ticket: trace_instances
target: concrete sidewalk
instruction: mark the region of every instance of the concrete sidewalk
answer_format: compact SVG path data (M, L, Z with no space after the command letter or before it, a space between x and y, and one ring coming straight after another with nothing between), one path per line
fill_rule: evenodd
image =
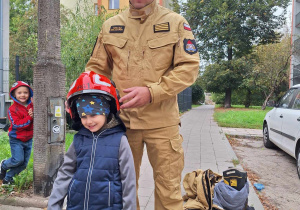
M185 154L185 166L182 175L182 179L184 178L185 174L193 171L197 169L209 169L220 174L229 167L233 167L234 166L232 161L238 159L235 154L225 135L225 133L232 135L250 136L254 134L261 138L262 134L259 130L240 129L222 128L218 127L217 123L213 120L214 106L212 105L203 105L186 112L181 118L182 125L180 131L184 139L183 146ZM139 182L140 185L139 192L140 205L142 210L154 210L154 189L153 172L147 157L147 151L145 150L142 162L141 170L141 174ZM250 186L249 202L249 206L253 206L257 210L262 210L264 209L252 186ZM10 209L19 210L30 210L27 208L16 207ZM0 210L9 210L4 206L0 206ZM184 190L182 186L182 194L184 194ZM39 210L37 209L29 209L32 210ZM32 207L36 207L33 204ZM241 167L240 165L236 167Z
M230 167L234 167L232 160L236 160L238 159L227 139L224 132L213 119L214 105L203 105L186 112L181 118L181 125L180 132L184 138L183 146L185 154L185 166L182 175L182 179L184 178L185 174L193 171L197 169L202 169L204 170L209 169L222 175L222 172ZM154 185L152 173L152 169L147 158L145 149L142 163L139 191L140 206L142 210L154 210ZM247 129L237 130L226 128L226 133L233 135L251 136L250 134L259 136L259 130ZM262 210L264 209L252 186L251 185L249 196L249 206L253 206L257 210ZM184 196L184 190L182 186L182 193ZM240 165L236 167L242 168Z

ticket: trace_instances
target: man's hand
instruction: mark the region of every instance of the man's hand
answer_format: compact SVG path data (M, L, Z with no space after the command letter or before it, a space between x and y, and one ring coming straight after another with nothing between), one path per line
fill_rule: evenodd
M120 108L123 109L140 107L150 103L151 99L151 96L150 91L148 87L131 87L133 88L124 89L123 92L128 94L122 97L121 96L120 102L121 102L128 101L121 106Z

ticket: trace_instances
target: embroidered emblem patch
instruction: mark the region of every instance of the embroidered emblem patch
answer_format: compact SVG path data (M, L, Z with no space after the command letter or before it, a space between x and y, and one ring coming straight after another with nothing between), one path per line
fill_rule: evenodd
M124 32L125 26L123 25L113 25L115 26L111 26L110 31L110 33L123 33Z
M185 52L186 52L191 55L197 53L197 48L196 43L194 39L185 39L183 40L184 46L184 48Z
M185 23L183 23L183 26L185 30L191 31L191 29L189 25Z
M166 32L170 31L170 27L169 22L165 22L167 23L164 23L153 25L154 33L161 32Z

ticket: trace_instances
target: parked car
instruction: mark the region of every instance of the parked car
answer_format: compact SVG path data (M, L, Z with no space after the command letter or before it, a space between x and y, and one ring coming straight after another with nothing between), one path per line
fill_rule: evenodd
M293 157L297 160L297 171L299 179L300 179L300 123L300 84L294 86L289 89L286 93L275 105L273 109L266 114L263 124L263 140L265 148L272 148L276 146L278 147Z

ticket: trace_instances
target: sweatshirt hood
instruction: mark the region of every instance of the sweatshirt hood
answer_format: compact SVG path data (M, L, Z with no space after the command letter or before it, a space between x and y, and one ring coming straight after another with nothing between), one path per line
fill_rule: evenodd
M28 87L30 94L29 99L27 104L30 104L31 103L31 99L33 96L33 91L31 87L25 82L21 81L18 81L13 84L9 94L12 100L15 102L20 104L20 102L13 96L12 92L19 87L22 86Z

